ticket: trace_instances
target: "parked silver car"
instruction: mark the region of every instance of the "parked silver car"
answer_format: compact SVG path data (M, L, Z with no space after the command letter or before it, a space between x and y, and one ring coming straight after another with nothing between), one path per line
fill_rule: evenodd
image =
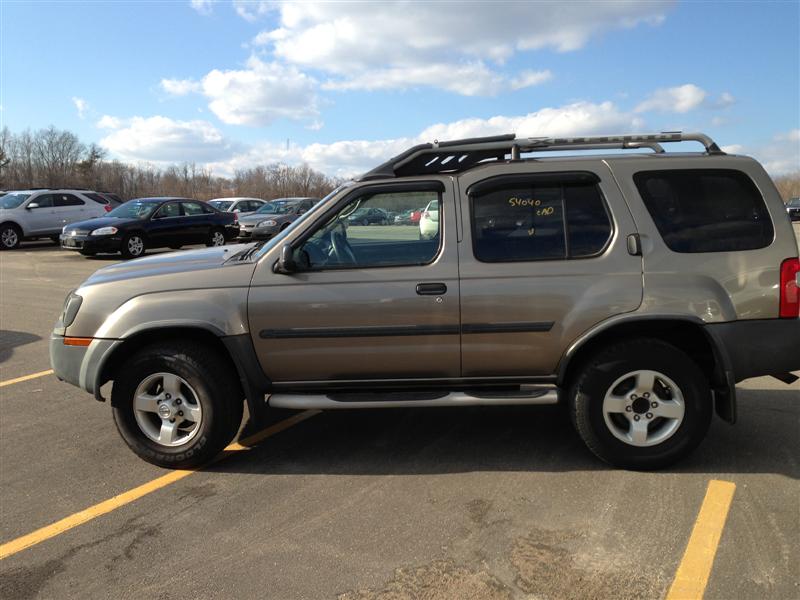
M11 191L0 198L0 249L16 249L23 239L49 238L58 244L60 234L64 226L76 222L104 216L108 201L91 199L85 190L59 189L38 189L30 190Z
M219 211L235 213L240 217L251 214L256 211L264 205L266 201L258 198L240 197L232 197L230 198L220 198L209 200L208 203Z

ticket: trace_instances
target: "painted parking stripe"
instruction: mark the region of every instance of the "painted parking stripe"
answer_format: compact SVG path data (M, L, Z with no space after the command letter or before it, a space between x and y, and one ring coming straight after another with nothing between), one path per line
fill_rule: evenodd
M64 518L30 533L0 545L0 561L28 548L52 538L103 515L113 511L180 480L202 469L193 469L189 470L173 470L162 476ZM215 463L241 451L246 451L256 444L289 428L321 412L309 409L277 423L236 443L230 444L211 464Z
M0 382L0 388L11 385L24 382L30 380L49 375L53 374L53 369L42 371L35 373L11 379Z
M701 600L704 594L736 487L732 482L713 480L708 483L707 491L696 520L684 554L665 600Z

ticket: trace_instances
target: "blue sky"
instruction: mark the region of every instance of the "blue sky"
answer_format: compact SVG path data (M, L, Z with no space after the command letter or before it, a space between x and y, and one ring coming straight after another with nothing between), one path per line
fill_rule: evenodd
M297 3L271 2L11 2L2 0L2 124L14 131L51 125L75 131L84 141L101 143L114 158L137 163L199 162L224 176L241 167L273 161L305 162L332 175L358 173L415 142L515 131L524 136L619 133L681 129L705 131L730 150L756 155L774 175L800 169L800 3L796 2L452 2Z

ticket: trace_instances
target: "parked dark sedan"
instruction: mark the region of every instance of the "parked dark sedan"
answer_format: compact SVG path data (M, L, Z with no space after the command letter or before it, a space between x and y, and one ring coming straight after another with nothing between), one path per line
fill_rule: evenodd
M71 224L64 227L60 239L61 247L89 256L99 253L111 253L120 252L124 258L134 258L142 256L148 248L159 248L168 247L177 249L184 245L204 243L208 246L221 246L238 235L239 228L235 214L221 212L205 203L189 199L160 197L131 200L110 211L107 216Z
M386 211L380 208L374 208L363 207L359 208L347 217L348 224L355 225L369 225L374 224L385 225L389 225L389 217Z

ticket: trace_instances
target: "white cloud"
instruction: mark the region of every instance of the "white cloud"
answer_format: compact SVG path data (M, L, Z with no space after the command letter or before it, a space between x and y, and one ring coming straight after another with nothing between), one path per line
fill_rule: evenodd
M72 101L77 111L79 119L84 119L89 108L89 104L85 99L78 97L72 97Z
M200 83L190 79L165 79L167 78L161 80L160 85L162 89L170 95L181 96L194 92L198 92L201 91L202 87Z
M211 14L213 10L213 0L190 0L190 6L196 11L200 14L206 16Z
M277 8L275 2L270 1L238 0L234 0L233 5L236 12L239 16L250 22L254 22L266 15L273 10Z
M128 119L105 116L97 123L98 127L109 130L108 135L101 140L100 144L122 159L134 161L169 162L211 162L229 157L241 150L240 146L227 140L211 123L202 120L180 121L161 116L143 117L136 116Z
M722 150L727 153L749 155L757 159L772 177L800 172L800 129L793 129L788 131L774 135L768 143L758 143L749 145L735 144L722 146Z
M528 87L535 86L552 79L552 74L549 70L539 71L525 70L516 77L511 80L511 87L515 90L523 89Z
M700 106L706 98L707 94L705 90L693 84L686 84L669 88L665 88L657 90L635 108L638 113L655 111L659 112L686 113Z
M293 146L288 149L282 144L260 144L226 160L216 161L212 166L215 172L231 175L236 169L274 162L284 162L292 164L305 163L330 175L349 177L362 173L413 145L434 140L447 140L515 132L520 137L564 136L626 132L643 128L643 122L638 115L621 111L611 102L596 103L580 102L556 108L545 108L529 114L517 116L497 116L486 119L468 119L428 126L416 136L381 140L344 140L326 144L316 143L305 146Z
M251 20L274 9L279 11L279 28L261 32L252 40L255 45L270 46L277 58L300 67L322 71L333 77L327 87L334 89L373 89L404 88L421 85L437 87L468 95L492 94L509 76L485 65L489 63L500 66L517 53L548 48L563 52L581 49L592 37L614 29L631 28L643 23L659 24L672 3L664 1L642 2L631 1L586 3L536 2L504 3L501 10L492 2L470 3L458 6L443 2L383 2L366 5L356 2L272 2L237 5L237 12ZM518 89L542 82L546 76L524 71L512 78ZM456 84L457 75L446 76L449 69L462 73L461 85ZM467 78L474 74L479 80L474 83Z

